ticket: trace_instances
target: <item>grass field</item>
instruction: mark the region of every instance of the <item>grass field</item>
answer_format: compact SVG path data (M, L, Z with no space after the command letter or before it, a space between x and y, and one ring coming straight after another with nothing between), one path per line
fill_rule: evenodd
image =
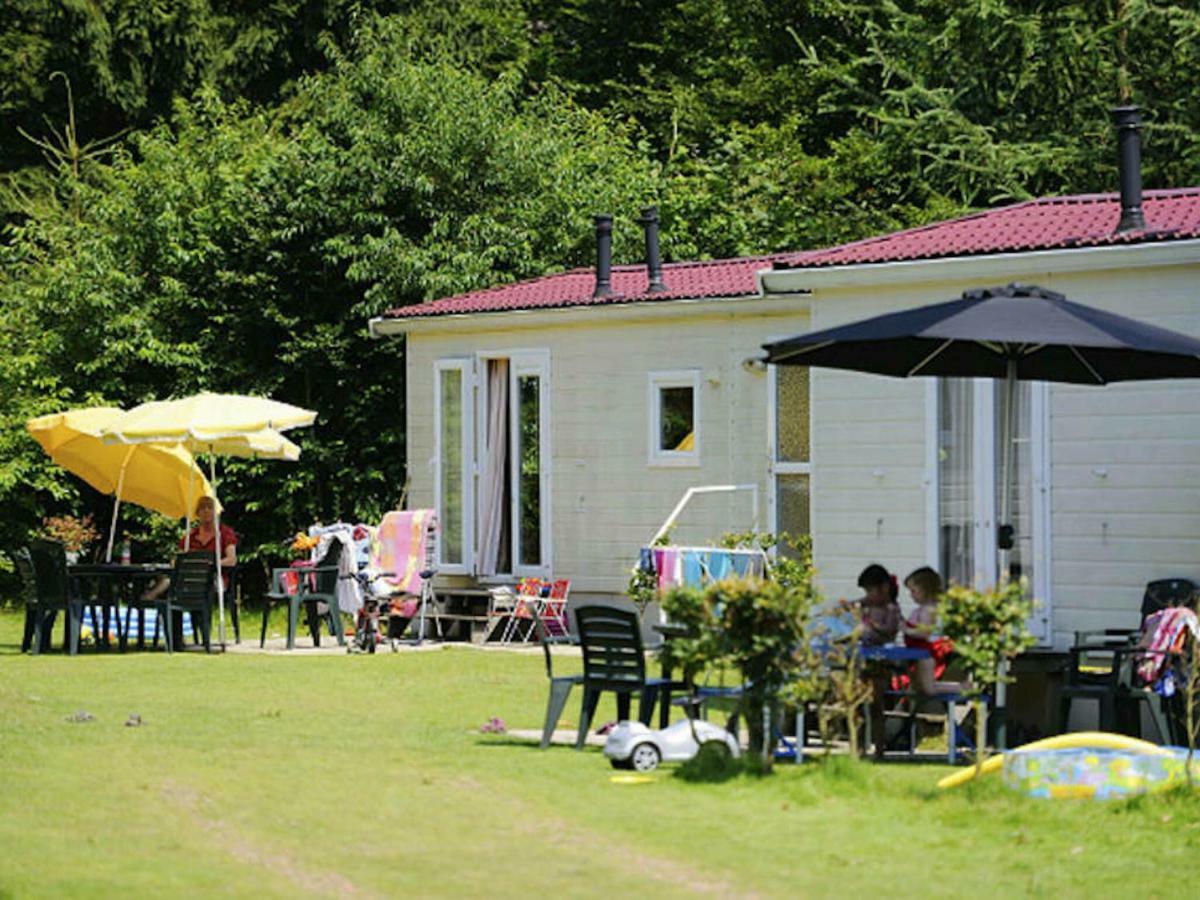
M944 767L860 764L781 766L772 777L741 776L723 783L692 783L664 771L649 785L616 785L600 751L549 750L477 731L480 724L497 715L514 727L537 728L544 710L545 682L540 656L458 648L371 656L150 654L18 655L18 617L0 616L0 896L189 895L510 896L535 891L582 897L717 895L856 896L868 892L899 896L1176 896L1184 892L1200 843L1200 801L1180 794L1124 802L1036 801L1009 794L996 782L940 794L932 788ZM81 709L96 717L80 725L66 720ZM131 712L143 717L142 727L123 726Z

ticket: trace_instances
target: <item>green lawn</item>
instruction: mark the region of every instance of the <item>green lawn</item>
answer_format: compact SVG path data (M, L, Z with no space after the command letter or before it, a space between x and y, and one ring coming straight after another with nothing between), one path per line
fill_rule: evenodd
M1014 895L1077 896L1177 896L1200 847L1200 802L1179 795L1121 803L1033 801L1010 795L995 782L942 794L932 787L946 769L934 766L782 766L774 776L696 785L664 772L650 785L617 785L600 751L548 750L477 732L492 715L524 729L539 726L546 694L540 656L459 649L369 656L145 654L23 657L17 654L18 618L0 615L0 896L220 894L515 895L535 890L575 896L727 894L734 895L853 896L867 891L906 896ZM65 721L81 708L96 717L84 725ZM123 727L134 711L144 718L142 728Z

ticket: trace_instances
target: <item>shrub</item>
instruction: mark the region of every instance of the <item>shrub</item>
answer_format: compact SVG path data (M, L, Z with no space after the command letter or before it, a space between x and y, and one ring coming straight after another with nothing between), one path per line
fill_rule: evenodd
M976 765L981 767L986 744L986 707L983 701L984 693L993 692L998 684L1013 680L1001 672L1001 665L1033 645L1035 640L1028 630L1027 621L1033 610L1033 602L1025 597L1025 582L1009 581L987 591L952 584L939 601L939 625L943 634L954 642L955 652L960 658L970 678L965 694L972 698L976 717Z

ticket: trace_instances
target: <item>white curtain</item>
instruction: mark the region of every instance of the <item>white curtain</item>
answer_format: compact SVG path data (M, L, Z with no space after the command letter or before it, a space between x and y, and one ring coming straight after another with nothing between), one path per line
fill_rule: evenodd
M944 581L970 585L974 582L974 525L975 513L973 446L974 385L971 379L939 379L938 511L941 540L940 568Z
M488 361L488 402L486 432L486 456L482 470L480 485L481 505L479 544L479 572L484 575L496 575L503 521L503 508L507 470L508 386L508 360L501 359Z

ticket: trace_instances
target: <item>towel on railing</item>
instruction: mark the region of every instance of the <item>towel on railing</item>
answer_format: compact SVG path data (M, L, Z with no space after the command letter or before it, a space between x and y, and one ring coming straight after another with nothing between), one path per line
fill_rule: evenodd
M423 583L419 573L431 567L432 560L427 560L428 534L437 527L436 513L432 508L407 511L392 511L385 515L378 528L372 547L372 557L368 570L372 592L378 595L401 593L420 595Z
M640 564L644 569L647 562L652 563L659 590L665 590L678 584L697 588L732 575L761 577L765 574L766 560L764 552L756 549L688 548L660 547L643 551Z

